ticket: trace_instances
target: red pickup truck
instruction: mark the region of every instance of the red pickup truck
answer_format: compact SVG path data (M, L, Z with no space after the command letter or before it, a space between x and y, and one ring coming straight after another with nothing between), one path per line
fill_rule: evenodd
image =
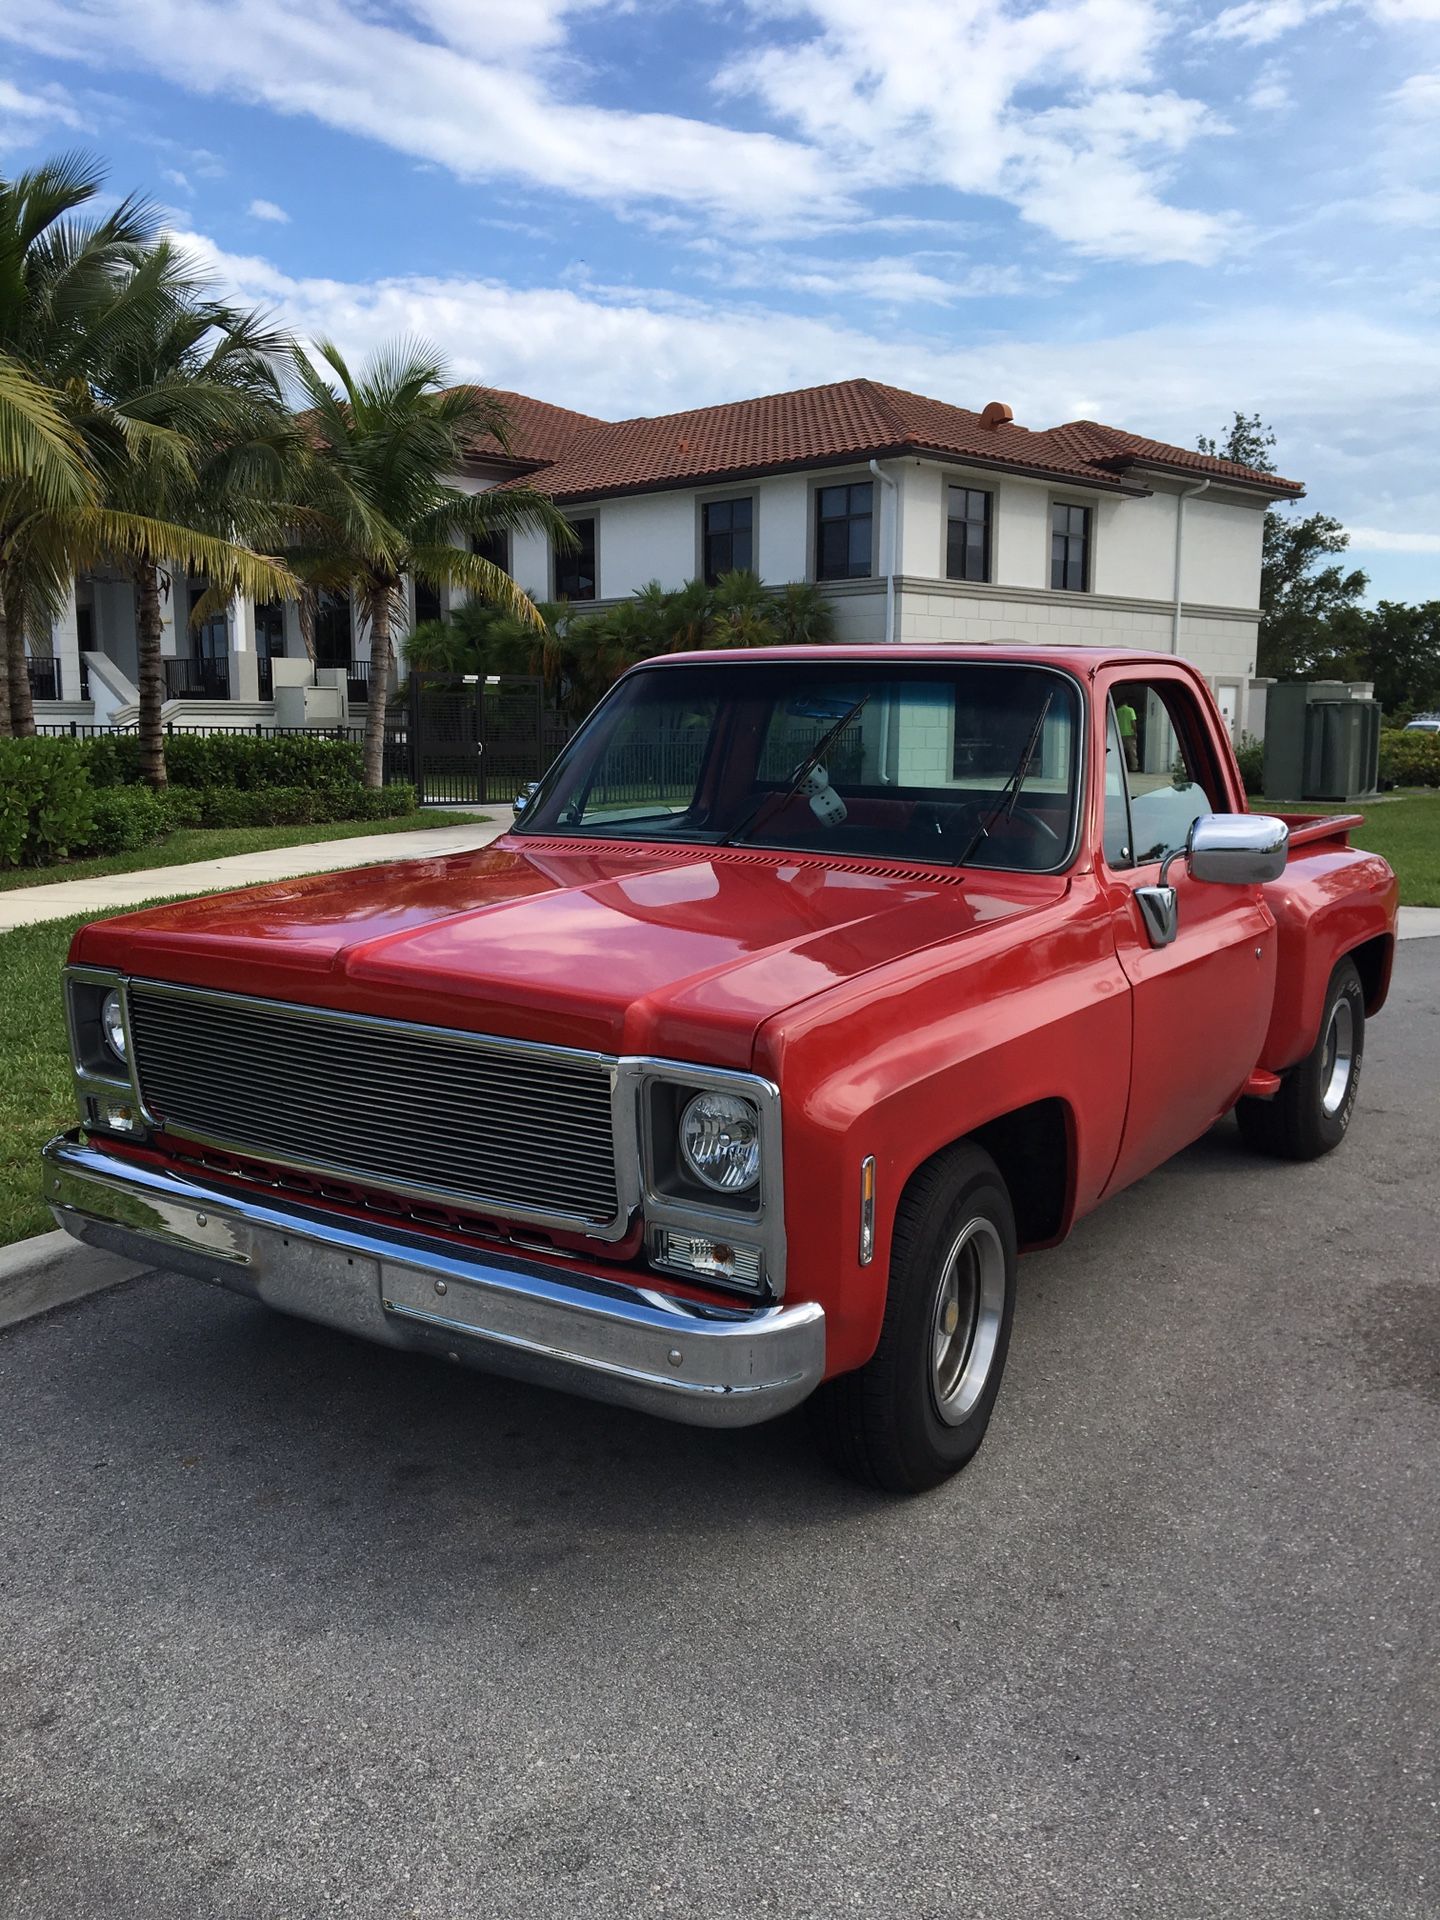
M76 935L65 982L82 1125L44 1150L44 1183L58 1221L77 1237L239 1289L275 1307L347 1330L697 1423L746 1425L809 1401L821 1437L845 1469L898 1492L934 1486L973 1455L992 1416L1010 1335L1018 1252L1057 1243L1087 1212L1235 1111L1245 1140L1276 1157L1311 1158L1339 1144L1355 1109L1366 1021L1387 997L1397 888L1387 863L1348 844L1357 820L1249 815L1225 728L1198 673L1178 659L1127 651L904 646L672 655L627 673L524 802L514 829L485 850L206 897L88 926Z

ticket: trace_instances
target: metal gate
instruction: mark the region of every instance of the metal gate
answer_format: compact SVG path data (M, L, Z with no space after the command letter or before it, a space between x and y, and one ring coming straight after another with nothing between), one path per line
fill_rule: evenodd
M526 784L539 779L572 731L551 705L543 679L537 676L488 676L416 671L409 678L409 710L405 722L409 772L421 804L509 804Z
M483 798L490 803L509 803L524 785L539 778L549 758L541 746L547 706L544 682L538 677L505 675L488 677L480 687L480 728L484 751L482 765Z
M408 725L412 777L420 804L474 805L485 799L480 724L480 686L477 676L449 673L415 672L410 675Z

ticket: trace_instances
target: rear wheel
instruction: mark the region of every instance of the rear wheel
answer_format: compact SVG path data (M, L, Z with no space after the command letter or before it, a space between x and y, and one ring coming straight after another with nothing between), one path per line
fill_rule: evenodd
M876 1352L864 1368L825 1384L810 1403L821 1443L842 1471L891 1493L917 1493L939 1484L963 1466L977 1450L989 1424L1007 1354L1015 1297L1016 1240L1013 1210L1002 1177L988 1153L966 1143L939 1155L913 1179L897 1210L885 1315Z
M1353 961L1341 961L1330 981L1317 1042L1311 1053L1283 1076L1280 1089L1271 1100L1241 1099L1235 1111L1245 1143L1257 1151L1298 1161L1317 1158L1337 1147L1346 1135L1356 1105L1364 1050L1365 1014L1363 987Z

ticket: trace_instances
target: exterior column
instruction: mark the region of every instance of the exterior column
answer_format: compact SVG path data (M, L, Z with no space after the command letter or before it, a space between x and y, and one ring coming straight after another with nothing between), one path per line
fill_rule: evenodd
M253 702L259 699L254 603L247 596L236 594L227 610L229 647L230 699Z
M63 607L55 621L52 632L52 649L59 662L61 697L67 701L79 701L81 697L81 668L75 586L72 577Z

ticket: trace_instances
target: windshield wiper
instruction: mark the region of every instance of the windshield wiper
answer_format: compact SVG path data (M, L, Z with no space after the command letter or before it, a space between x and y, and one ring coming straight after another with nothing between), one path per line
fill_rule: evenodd
M793 773L787 786L764 795L717 844L722 846L734 844L742 835L759 823L762 816L767 816L767 810L775 811L792 797L812 770L818 765L827 750L870 700L871 692L866 691L818 740Z
M1047 693L1019 759L1006 785L981 821L976 831L955 864L961 866L968 864L976 850L989 835L991 828L1002 818L1008 819L1014 811L1041 737L1044 724L1054 697L1053 691Z

